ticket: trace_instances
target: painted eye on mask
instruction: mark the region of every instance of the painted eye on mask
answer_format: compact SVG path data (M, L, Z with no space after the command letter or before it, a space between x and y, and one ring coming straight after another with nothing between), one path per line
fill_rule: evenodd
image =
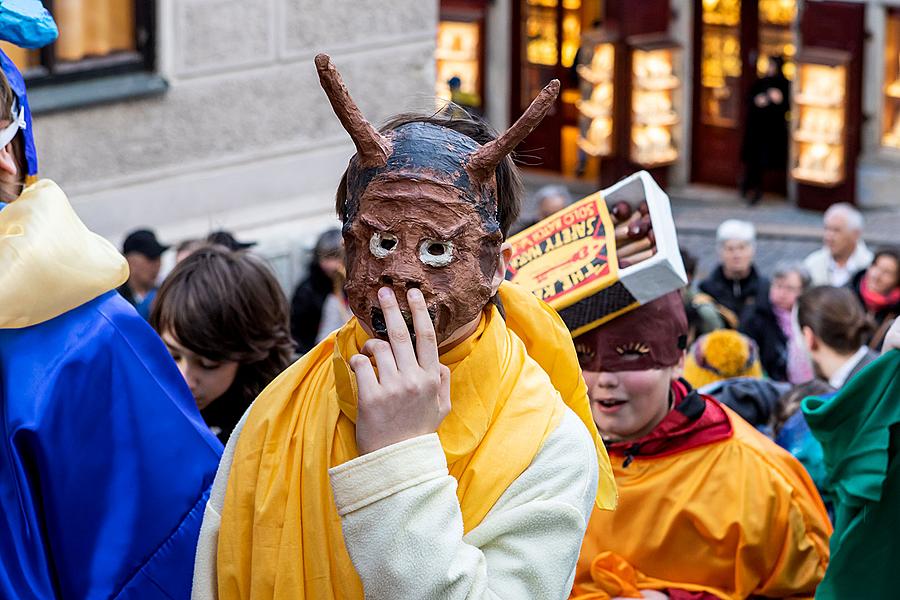
M396 236L389 233L375 231L371 236L369 245L371 253L377 258L384 258L389 254L395 250L398 244L398 240Z
M449 265L453 258L453 246L452 242L447 241L425 240L420 244L419 256L422 263L432 267L443 267Z
M650 353L650 348L647 344L638 342L633 342L618 346L617 345L616 351L625 361L632 360L636 360Z

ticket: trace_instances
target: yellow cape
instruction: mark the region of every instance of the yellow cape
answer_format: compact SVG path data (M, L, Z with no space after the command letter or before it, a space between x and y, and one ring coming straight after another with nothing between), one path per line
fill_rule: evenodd
M228 481L218 545L217 567L220 598L362 599L361 583L347 554L326 470L358 456L355 439L355 380L346 362L367 338L354 319L278 377L259 397L240 435ZM601 464L598 506L611 509L615 503L615 489L607 456L593 424L586 393L569 334L555 313L519 287L503 283L500 294L506 313L505 321L493 305L487 308L477 333L440 358L451 370L451 411L438 430L451 475L458 480L457 492L466 532L477 526L510 484L528 467L548 434L554 430L567 404L592 432Z
M675 589L707 593L722 599L744 599L750 597L813 597L817 585L822 579L829 560L828 542L832 529L819 495L800 463L726 408L734 433L732 437L664 457L639 457L623 469L621 457L613 462L621 503L613 514L593 511L578 563L572 600L606 600L615 596L640 597L639 589Z
M63 192L54 182L45 179L26 187L18 199L0 210L0 329L29 327L52 319L117 287L128 279L127 262L108 241L89 231L76 215Z

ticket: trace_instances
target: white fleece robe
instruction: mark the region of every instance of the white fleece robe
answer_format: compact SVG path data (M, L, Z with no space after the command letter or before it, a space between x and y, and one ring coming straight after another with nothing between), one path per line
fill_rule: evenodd
M512 483L479 525L464 535L460 508L456 495L456 481L449 473L437 434L429 434L394 444L328 470L347 550L361 579L367 599L510 599L561 600L568 596L573 582L574 570L597 490L598 470L596 452L590 435L575 414L567 407L558 427L547 438L530 466ZM216 589L216 550L227 481L238 437L246 419L246 413L226 446L205 512L195 563L192 599L209 600L219 598Z

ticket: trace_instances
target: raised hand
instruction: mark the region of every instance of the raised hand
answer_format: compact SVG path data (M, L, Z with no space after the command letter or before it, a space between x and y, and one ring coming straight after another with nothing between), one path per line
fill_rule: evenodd
M423 295L418 289L411 289L407 293L415 334L415 347L393 291L388 288L381 288L378 295L390 342L370 338L361 349L361 353L351 357L349 363L355 375L358 389L358 406L356 428L357 445L360 454L367 454L383 447L435 431L450 411L450 371L439 362L436 336ZM377 376L372 364L373 359L378 370Z

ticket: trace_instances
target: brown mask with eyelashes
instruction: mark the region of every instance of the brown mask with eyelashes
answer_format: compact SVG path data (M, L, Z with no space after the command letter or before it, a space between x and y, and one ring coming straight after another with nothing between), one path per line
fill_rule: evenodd
M659 369L676 365L683 356L688 328L688 324L681 293L676 290L620 316L574 339L575 346L582 370L594 372L611 372Z
M439 344L477 318L492 296L492 282L498 263L503 236L498 223L496 167L541 120L558 95L559 81L552 81L513 126L495 140L483 145L455 130L430 123L411 122L380 134L368 123L350 97L329 57L321 54L315 58L320 81L339 120L351 136L357 149L346 171L346 198L343 229L347 261L347 293L351 309L369 333L388 339L377 295L379 287L392 287L411 331L411 318L405 292L414 287L421 290L428 306Z

